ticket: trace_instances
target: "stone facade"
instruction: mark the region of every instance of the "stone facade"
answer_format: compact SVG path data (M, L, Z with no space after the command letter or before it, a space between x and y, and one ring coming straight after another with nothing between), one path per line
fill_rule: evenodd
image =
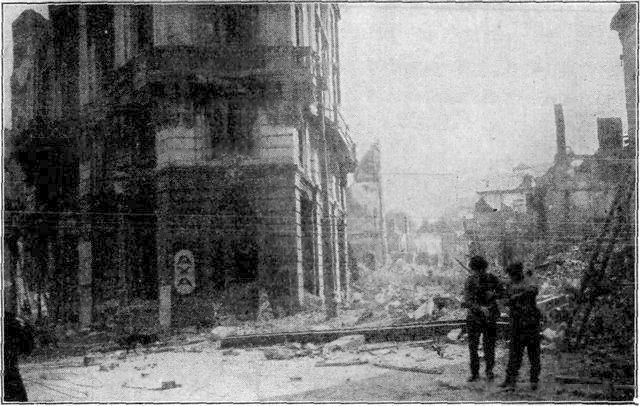
M65 106L49 114L63 120L77 122L77 203L80 212L78 233L80 320L84 325L91 323L97 302L137 298L158 299L162 325L181 323L171 319L171 309L181 304L174 286L174 255L184 249L194 254L195 294L253 282L287 313L301 307L306 293L339 301L348 291L345 190L347 174L355 168L355 148L340 114L338 21L340 17L337 5L305 4L236 5L51 5L49 22L55 47L49 65L55 73L43 89L49 98Z

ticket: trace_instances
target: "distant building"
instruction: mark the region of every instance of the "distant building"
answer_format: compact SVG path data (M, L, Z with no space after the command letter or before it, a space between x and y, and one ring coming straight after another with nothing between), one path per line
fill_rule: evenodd
M407 213L400 211L388 211L385 216L390 259L394 261L401 258L406 262L413 263L417 252L417 248L415 239L417 228Z
M387 263L388 253L388 248L383 200L383 194L380 170L380 145L376 143L367 151L360 161L355 172L354 180L347 190L348 232L349 240L355 260L365 265L370 269L375 269Z

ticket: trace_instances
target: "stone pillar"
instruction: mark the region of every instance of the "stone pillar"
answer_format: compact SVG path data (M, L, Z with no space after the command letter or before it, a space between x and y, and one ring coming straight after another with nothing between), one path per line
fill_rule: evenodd
M340 249L340 260L341 264L342 272L344 272L344 284L343 288L344 296L346 303L350 303L351 292L350 285L351 275L351 270L349 266L348 245L347 239L346 220L346 214L342 212L339 225L340 241L341 244Z
M302 230L302 218L301 213L302 209L301 204L301 193L299 189L295 189L295 223L296 227L295 232L296 260L296 273L297 283L293 287L296 291L297 300L293 299L297 302L297 305L302 306L304 301L304 280L303 257Z
M92 321L93 298L92 295L92 243L90 237L90 225L85 223L81 225L83 231L78 241L78 282L80 309L79 310L79 320L81 328L90 328Z
M318 288L318 294L322 301L324 307L326 303L324 292L324 279L323 250L323 246L322 223L321 219L323 211L321 203L316 192L315 202L314 219L316 229L315 244L316 248L315 252L316 258L316 269Z
M173 279L168 266L169 262L168 256L169 254L167 244L169 236L169 223L166 200L168 197L164 191L163 182L158 182L157 211L157 234L156 238L157 252L157 259L159 290L159 324L164 328L170 327L172 314L172 300L171 296Z

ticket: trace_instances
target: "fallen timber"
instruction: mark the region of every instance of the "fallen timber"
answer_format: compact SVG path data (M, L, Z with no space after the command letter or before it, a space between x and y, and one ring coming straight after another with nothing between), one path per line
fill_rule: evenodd
M465 320L454 320L450 321L439 321L423 323L417 323L379 327L332 329L328 330L312 330L296 332L287 332L243 335L226 337L220 341L221 348L231 348L261 346L266 346L296 342L301 343L322 343L329 342L348 335L364 335L366 342L393 342L416 341L438 336L443 336L453 329L464 328L466 324ZM506 331L507 321L498 321L498 327L500 331Z

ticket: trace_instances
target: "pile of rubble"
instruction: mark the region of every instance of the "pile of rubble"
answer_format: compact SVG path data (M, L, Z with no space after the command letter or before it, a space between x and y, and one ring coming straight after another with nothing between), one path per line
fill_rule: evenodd
M557 294L563 291L572 290L578 288L582 276L588 265L588 260L578 246L573 246L568 250L552 255L547 256L542 264L533 267L536 276L542 283L541 294Z
M303 357L317 358L316 367L343 367L369 364L377 367L430 374L442 374L444 365L459 362L467 357L463 346L445 344L434 339L402 343L366 343L364 335L347 335L323 345L311 343L302 344L297 342L261 348L266 360L287 360ZM459 329L450 333L452 343L461 343L460 337L461 333ZM225 350L222 355L231 356L236 356L240 354L240 350Z
M363 276L356 287L354 285L353 304L354 309L367 309L368 311L358 324L366 326L388 325L438 320L451 320L464 318L464 311L460 309L463 280L455 274L450 278L439 276L435 277L426 267L417 266L398 260L388 268L376 271L363 272Z

